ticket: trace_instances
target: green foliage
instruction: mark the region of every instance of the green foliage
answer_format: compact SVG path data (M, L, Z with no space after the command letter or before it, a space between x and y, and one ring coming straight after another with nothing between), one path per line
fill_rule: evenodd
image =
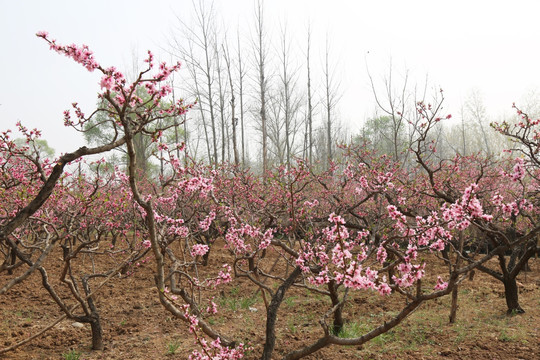
M79 360L81 353L73 349L66 353L64 353L62 354L62 358L65 360Z
M298 331L297 327L295 326L294 319L290 317L289 317L287 321L287 326L289 330L292 335L296 335Z
M290 308L293 307L295 302L296 298L295 296L291 296L286 298L285 298L284 302L286 306Z
M231 288L230 292L231 296L237 296L239 292L239 289L236 287L232 287L234 288Z
M253 297L239 297L241 298L233 297L221 297L218 304L222 307L227 307L232 311L236 311L239 309L248 310L251 306L257 302L257 298Z
M393 118L389 116L380 116L367 120L357 136L353 139L353 143L360 144L365 144L370 148L382 154L385 154L391 157L395 160L399 159L401 155L407 148L407 143L406 128L402 120Z
M14 140L17 146L29 146L28 152L32 154L37 153L40 158L53 158L55 154L55 149L51 148L46 140L42 139L36 139L30 144L26 144L26 139L19 138Z
M338 334L338 337L343 338L353 338L358 337L363 335L369 331L369 329L366 324L364 324L357 322L351 322L349 323L345 323L343 327L341 329Z
M248 297L240 299L240 307L243 309L249 309L250 306L255 304L257 300L256 298L252 297Z
M166 355L174 355L180 346L181 345L179 341L175 341L173 342L169 342L167 345L167 350Z
M391 341L395 340L395 333L391 331L382 334L373 339L374 344L378 345L382 345L386 343L393 342Z
M500 331L499 340L505 342L513 342L517 340L517 336L515 335L508 334L506 330L504 329Z
M228 308L232 311L236 311L239 309L249 310L247 309L257 302L257 297L239 297L239 288L235 287L232 287L229 292L229 296L224 296L219 298L218 302L220 307Z

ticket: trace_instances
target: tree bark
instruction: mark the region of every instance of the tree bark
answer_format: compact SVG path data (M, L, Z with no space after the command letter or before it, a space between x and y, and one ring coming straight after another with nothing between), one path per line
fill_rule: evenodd
M266 55L264 39L263 6L262 1L258 1L255 9L256 23L256 57L260 102L260 112L262 140L262 156L263 160L262 167L264 181L266 181L266 175L268 168L268 147L267 142L268 138L267 127L266 104L267 91L265 71L266 63Z
M238 57L239 85L239 90L240 112L240 118L241 140L242 166L245 167L245 141L244 122L244 118L243 93L244 95L243 88L243 78L245 75L245 71L243 70L241 52L240 40L239 31L237 34L238 50L237 48L238 53Z
M92 314L92 319L90 322L91 329L92 335L92 350L102 350L104 349L103 338L103 332L100 321L99 315L97 313L93 313L95 314Z
M507 311L508 314L520 314L525 312L519 304L519 299L517 282L515 277L505 277L503 280L505 291L505 297L508 310Z
M452 290L451 303L451 309L449 318L449 322L452 324L455 323L456 318L457 314L458 304L458 291L459 285L456 284ZM463 233L460 233L459 238L459 254L463 254L464 242L464 238ZM455 267L459 268L461 264L461 256L457 256Z
M236 105L235 102L234 87L232 78L231 65L230 54L229 56L228 46L223 45L224 58L226 63L230 89L231 95L230 104L231 108L231 112L232 134L233 146L234 164L238 167L240 162L237 141L237 131L238 119L236 118L235 109Z
M277 319L277 314L278 310L286 292L293 284L296 279L301 273L301 269L297 266L294 271L290 274L286 280L278 289L272 298L267 310L266 337L266 341L265 343L261 360L271 360L273 351L275 346L275 327Z
M344 324L343 316L342 311L342 306L339 306L334 313L334 319L333 323L332 332L334 335L338 335L342 329ZM338 287L335 282L335 279L329 282L328 286L333 307L337 306L339 303Z
M307 85L308 107L308 119L307 129L308 133L307 140L307 146L308 150L307 152L309 163L309 165L312 165L312 161L313 139L312 118L313 114L312 97L311 90L311 78L310 59L311 37L311 33L310 28L308 28L307 49Z
M451 309L449 318L449 322L452 324L455 323L456 319L457 312L458 306L458 287L457 285L452 289L451 304Z

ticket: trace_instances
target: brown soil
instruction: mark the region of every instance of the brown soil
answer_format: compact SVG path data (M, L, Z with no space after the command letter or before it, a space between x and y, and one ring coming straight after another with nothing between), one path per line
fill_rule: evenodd
M460 307L456 324L448 324L450 297L426 303L397 327L361 347L330 347L316 353L306 359L486 359L540 359L540 259L531 260L532 271L520 275L520 302L526 313L521 315L507 316L502 284L483 274L478 272L472 281L465 281L460 288ZM159 303L152 275L153 263L142 265L132 276L114 278L101 289L98 301L104 332L105 351L90 351L91 340L89 324L81 328L72 327L73 320L65 320L39 338L5 355L1 359L63 359L72 350L82 353L79 359L187 359L190 350L195 348L193 337L188 332L184 323L172 317ZM39 331L63 314L43 289L39 275L33 274L29 279L0 298L0 348L22 340ZM237 280L232 287L228 287L217 301L221 312L210 321L217 327L243 341L247 341L253 348L246 358L256 359L262 348L264 329L264 304L259 293L254 294L252 285ZM287 352L316 340L322 334L318 322L322 308L327 309L329 304L326 298L320 297L305 298L299 290L293 289L287 295L280 309L277 330L276 360ZM394 314L405 303L403 298L383 298L371 292L358 292L348 298L352 305L345 315L347 320L346 331L354 335L361 335ZM50 278L58 277L58 269L51 269Z

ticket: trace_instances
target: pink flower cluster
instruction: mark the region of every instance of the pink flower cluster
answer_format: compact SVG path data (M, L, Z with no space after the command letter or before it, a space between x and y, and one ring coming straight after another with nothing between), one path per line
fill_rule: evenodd
M216 217L216 213L213 211L211 211L207 217L199 223L199 228L203 231L208 231L212 222Z
M378 247L377 254L377 260L378 260L380 264L382 264L386 261L387 255L387 253L384 247L382 245Z
M201 176L197 176L192 178L180 181L178 184L179 188L184 190L189 193L193 193L194 192L199 191L202 198L206 198L206 197L214 188L213 183L212 185L213 179L211 178L206 178Z
M112 90L116 92L120 92L125 85L126 84L126 80L123 74L114 67L111 67L107 69L106 68L105 73L100 82L101 88L105 88L107 90Z
M96 68L103 73L100 83L101 88L105 90L105 93L99 95L102 99L106 93L110 95L110 91L114 92L112 99L107 97L108 100L121 107L129 106L133 108L142 105L144 101L137 94L139 88L144 86L147 93L154 102L138 110L150 115L157 112L161 116L176 116L184 114L194 104L184 105L182 98L174 103L164 106L163 99L172 92L172 87L168 84L164 83L169 77L174 72L180 68L180 63L171 66L161 63L157 74L150 78L142 78L144 74L153 68L153 56L150 51L146 61L149 66L133 84L126 86L126 80L124 75L114 67L104 69L95 59L92 51L86 45L80 46L74 45L63 46L57 44L55 40L49 40L47 32L42 31L35 34L49 43L51 49L66 56L83 65L88 70L93 72ZM64 113L64 122L66 126L75 126L76 124L72 122L69 110ZM80 120L78 125L82 127L84 115L79 109L75 109Z
M193 257L200 256L204 256L209 250L209 246L204 244L196 244L192 246L191 252L190 252Z
M346 168L343 171L344 174L349 178L353 178L355 176L355 172L353 170L353 166L352 164L348 164Z
M329 223L330 222L335 224L331 227L323 229L323 234L328 242L333 243L339 240L344 240L349 239L350 235L347 229L344 225L345 221L341 216L331 213L328 219Z
M244 358L244 354L246 350L244 344L240 343L237 347L233 348L226 347L221 345L220 337L209 343L203 338L198 337L198 341L201 346L203 350L202 352L195 350L189 355L188 360L238 360Z
M394 184L390 181L393 179L393 174L389 172L387 172L383 174L382 173L377 175L377 181L378 185L377 187L385 190L394 188Z
M167 66L166 62L162 62L161 64L160 62L159 68L160 72L153 77L157 81L163 82L163 81L167 80L170 75L181 67L181 63L179 62L172 66ZM149 51L149 55L153 57L151 53ZM148 64L152 64L151 60Z
M515 159L516 163L513 168L513 172L511 175L512 180L515 182L519 181L523 179L525 175L525 171L524 160L521 158L517 158Z
M362 242L370 233L366 231L359 231L355 239L351 241L349 231L344 227L345 221L342 217L332 213L327 220L335 225L321 230L321 242L317 244L305 243L302 251L295 263L306 273L312 272L309 263L313 263L321 270L309 277L308 280L311 284L319 286L327 283L332 279L348 288L359 289L371 289L377 291L382 295L388 295L392 290L385 277L379 279L378 271L369 267L363 268L362 263L367 259L369 251L368 246ZM377 259L382 263L386 258L386 251L381 245L377 252ZM327 250L330 245L332 250ZM330 270L331 265L334 270Z
M273 238L274 231L271 229L267 229L264 233L259 228L246 223L239 224L234 217L230 217L229 221L231 225L227 231L225 238L227 244L226 246L237 254L243 254L251 252L253 248L247 240L252 240L258 249L262 250L266 248L270 245Z
M436 286L435 284L434 290L444 290L448 287L448 283L443 280L440 276L438 276Z
M226 284L232 281L232 276L231 274L232 270L231 266L227 264L223 264L222 266L222 270L220 270L217 276L218 277L213 278L206 281L207 285L213 288L223 284Z
M400 275L399 277L395 275L392 278L395 284L403 288L409 287L413 285L416 281L421 279L425 274L425 263L418 265L414 265L410 263L400 263L397 267L398 272L399 270Z
M175 219L170 217L166 215L161 215L155 212L154 217L157 223L167 223L167 233L170 235L174 235L178 236L182 238L187 238L189 235L189 229L187 226L183 226L184 220L180 218Z
M306 200L304 203L304 207L305 206L309 208L313 208L319 205L319 201L316 199L315 199L311 202Z
M461 231L469 227L472 219L482 219L489 222L493 219L493 215L484 214L483 208L479 200L474 194L478 186L479 185L473 183L464 190L461 201L450 205L450 207L443 207L443 219L448 222L448 227L451 229L455 228Z
M206 307L206 312L210 314L216 314L218 312L217 308L217 304L212 300L215 298L213 298L209 300L209 304L207 308Z
M100 66L94 58L93 56L93 52L89 50L88 46L84 45L80 47L74 44L66 46L57 45L55 40L48 40L48 33L44 31L39 32L35 35L44 39L50 44L50 48L55 51L66 56L71 58L78 63L82 64L87 70L91 72L100 67Z

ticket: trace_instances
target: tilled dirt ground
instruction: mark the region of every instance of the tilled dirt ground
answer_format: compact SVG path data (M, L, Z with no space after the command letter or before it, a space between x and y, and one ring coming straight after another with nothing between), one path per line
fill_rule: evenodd
M521 315L507 316L502 284L478 271L472 281L466 280L460 288L458 318L455 324L448 324L450 296L424 304L397 327L361 347L329 347L311 355L307 359L480 359L540 359L540 258L530 262L533 271L524 273L519 277L520 291L520 302L526 313ZM159 302L152 275L153 263L142 265L132 276L114 278L101 289L98 301L104 332L105 350L91 351L90 325L75 328L73 320L64 320L40 337L0 358L5 359L63 359L74 353L80 353L79 359L186 359L192 349L196 348L193 337L188 333L186 325L166 311ZM6 347L33 335L62 315L59 309L42 287L40 277L34 273L30 278L0 298L0 347ZM251 345L254 349L246 354L248 359L256 359L261 350L265 325L264 304L259 293L254 293L252 285L236 280L232 287L228 287L216 298L220 311L211 321L217 327ZM279 313L275 358L314 341L321 335L322 331L318 323L322 307L328 308L328 299L315 297L306 298L300 290L293 289L286 296ZM383 298L371 292L357 292L348 299L353 303L346 315L346 331L353 335L363 334L386 319L404 305L404 298ZM57 270L53 268L48 275L52 278L58 277Z

